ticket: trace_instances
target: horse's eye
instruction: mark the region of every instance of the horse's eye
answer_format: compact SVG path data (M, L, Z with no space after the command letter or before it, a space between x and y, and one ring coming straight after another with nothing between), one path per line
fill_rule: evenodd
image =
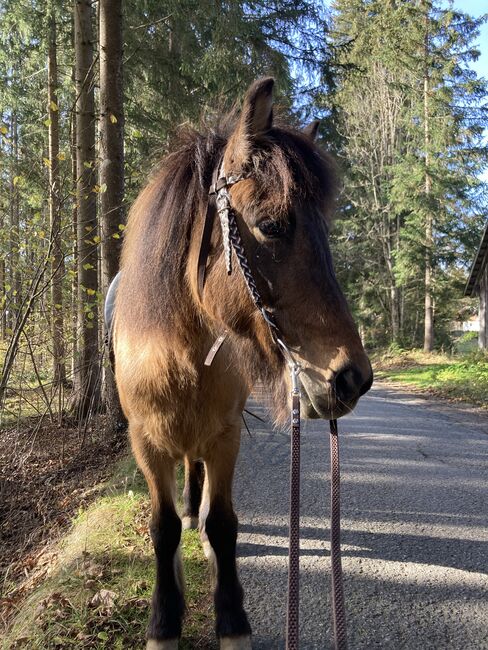
M287 223L282 222L269 219L262 221L258 225L260 232L265 236L269 238L278 238L284 236L287 232Z

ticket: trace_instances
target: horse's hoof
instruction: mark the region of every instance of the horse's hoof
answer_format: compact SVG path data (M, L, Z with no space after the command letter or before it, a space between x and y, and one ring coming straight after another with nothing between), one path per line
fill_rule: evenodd
M191 529L197 529L199 526L199 520L198 516L194 517L195 516L190 516L186 515L182 517L182 527L184 530Z
M220 640L220 650L252 650L251 637L252 636L246 635L245 636L227 637L222 637Z
M160 640L150 639L147 641L146 650L178 650L179 640L178 638L174 639Z
M202 543L203 552L205 556L209 562L210 566L216 569L217 563L216 555L213 548L208 540L204 540Z

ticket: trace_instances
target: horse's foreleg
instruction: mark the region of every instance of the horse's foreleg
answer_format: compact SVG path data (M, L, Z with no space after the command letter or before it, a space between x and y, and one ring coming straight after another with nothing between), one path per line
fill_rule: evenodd
M151 513L150 532L156 554L156 581L152 601L152 610L147 633L147 650L176 650L181 632L182 619L184 612L184 603L181 564L179 553L179 546L181 534L181 521L175 509L174 501L175 481L173 460L149 444L142 432L135 433L131 431L132 446L138 463L147 481L151 498Z
M216 632L220 640L221 650L246 650L251 648L250 636L251 630L243 605L243 591L238 578L236 563L237 518L232 507L232 484L234 468L239 447L240 430L237 426L234 430L228 431L222 436L212 452L205 457L205 492L202 504L201 526L206 510L208 509L204 523L204 530L209 544L211 548L216 570L216 584L214 596L216 619Z
M183 494L184 504L184 508L182 522L185 529L198 527L199 513L202 495L202 491L204 479L204 467L203 462L199 460L195 461L191 461L185 456L185 482Z

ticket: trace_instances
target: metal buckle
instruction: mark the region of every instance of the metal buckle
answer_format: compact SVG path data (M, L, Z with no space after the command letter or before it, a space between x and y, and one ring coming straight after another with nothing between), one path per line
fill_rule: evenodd
M299 383L298 376L301 370L300 364L296 365L293 365L290 369L292 385L292 396L296 396L301 397L300 385Z
M283 355L289 366L292 386L292 396L301 396L300 386L299 382L298 377L302 369L300 364L294 357L291 351L288 347L280 338L276 336L275 339L282 351Z

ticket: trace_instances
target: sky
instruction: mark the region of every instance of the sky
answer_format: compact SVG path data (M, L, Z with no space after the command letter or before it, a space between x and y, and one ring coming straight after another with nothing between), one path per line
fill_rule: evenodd
M488 78L488 25L486 22L481 29L478 41L478 46L481 53L478 61L472 64L474 68L480 76ZM488 0L454 0L453 4L454 8L465 12L475 17L478 17L485 13L488 13ZM448 7L450 3L446 0L443 4Z
M480 51L480 55L477 61L471 64L480 77L488 78L488 24L484 23L481 28L477 44ZM455 9L461 10L475 17L478 17L485 13L488 13L488 0L454 0L453 5ZM484 181L488 182L488 169L480 176ZM449 1L445 0L444 5L449 6ZM488 139L488 133L485 131L486 138Z

